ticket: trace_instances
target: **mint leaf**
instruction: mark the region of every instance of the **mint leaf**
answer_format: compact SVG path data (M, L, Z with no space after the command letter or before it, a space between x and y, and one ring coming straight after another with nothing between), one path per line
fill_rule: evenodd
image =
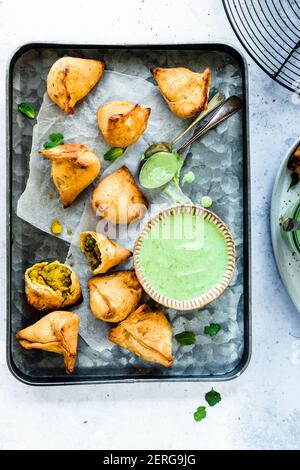
M36 116L36 112L35 110L30 104L26 103L23 102L23 103L18 104L17 108L20 113L31 119L34 119Z
M205 399L210 406L214 406L221 401L221 397L220 393L219 393L212 388L210 391L205 394Z
M180 333L175 335L175 338L178 343L185 346L195 344L196 342L195 334L192 332L182 332Z
M221 328L219 324L213 323L212 322L209 326L205 326L204 331L205 334L210 336L214 336L219 332Z
M62 141L64 138L63 134L59 133L53 133L49 135L49 138L51 142Z
M60 145L64 145L64 143L61 139L61 141L53 141L49 142L49 141L44 143L43 147L45 148L43 149L50 149Z
M48 141L43 144L44 149L50 149L60 145L64 145L63 138L64 140L64 137L62 133L53 133L48 136L50 140Z
M113 161L122 156L126 149L126 148L117 147L113 147L107 151L104 155L104 160L109 161Z
M194 418L196 422L200 421L205 418L207 413L206 412L206 408L205 406L201 406L197 408L197 409L194 413Z

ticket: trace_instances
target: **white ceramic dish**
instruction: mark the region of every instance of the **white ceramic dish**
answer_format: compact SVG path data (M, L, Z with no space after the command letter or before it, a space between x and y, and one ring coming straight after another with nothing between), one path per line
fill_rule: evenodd
M291 181L291 173L287 168L287 163L290 156L300 144L300 139L297 140L284 159L280 167L275 181L272 198L271 209L271 233L274 253L278 269L283 282L296 308L300 313L300 259L294 254L292 250L285 241L282 236L280 224L280 219L295 205L296 201L300 199L300 183L288 192L287 191Z

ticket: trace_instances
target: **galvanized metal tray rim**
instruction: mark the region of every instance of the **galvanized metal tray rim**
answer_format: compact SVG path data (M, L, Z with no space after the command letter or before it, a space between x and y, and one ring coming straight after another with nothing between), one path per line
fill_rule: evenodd
M209 42L203 43L193 42L177 44L173 43L161 44L137 44L131 43L121 44L81 44L49 43L27 43L21 46L12 54L7 65L6 96L6 103L7 167L6 171L7 181L7 292L7 353L6 357L8 367L13 376L23 383L34 386L49 385L70 385L103 383L101 384L148 382L215 382L231 380L238 377L246 370L251 358L252 337L251 296L251 254L250 193L249 130L248 87L248 69L246 60L242 53L234 46L228 43ZM166 377L149 378L148 376L142 376L135 378L114 377L113 379L97 379L86 376L81 378L69 376L66 381L56 377L39 378L35 379L23 373L15 364L12 355L11 314L11 262L12 252L11 248L12 242L11 220L12 206L12 118L12 77L15 63L24 53L37 48L94 49L131 49L172 50L176 49L185 50L185 49L220 50L227 52L236 58L242 69L244 86L243 91L244 111L243 115L244 169L244 251L244 296L245 300L244 307L244 352L240 362L236 368L230 372L219 376L204 376Z

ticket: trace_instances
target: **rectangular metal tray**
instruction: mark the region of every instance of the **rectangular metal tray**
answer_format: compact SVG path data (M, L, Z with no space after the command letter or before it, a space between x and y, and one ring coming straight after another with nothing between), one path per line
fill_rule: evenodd
M27 384L39 385L127 382L146 381L219 381L232 379L240 375L248 365L251 352L251 303L250 272L250 189L248 131L248 98L247 67L244 59L238 51L229 45L213 43L209 44L191 44L151 46L147 45L76 45L54 44L28 44L18 49L11 59L8 72L7 93L7 178L8 182L7 211L7 277L8 281L7 300L7 360L9 368L15 377ZM77 364L73 375L69 376L64 373L62 357L40 351L26 351L20 348L15 339L15 333L20 329L38 320L40 315L28 306L24 293L24 283L23 278L25 269L50 253L60 261L64 260L68 247L66 243L42 232L17 217L16 212L16 203L26 184L28 173L28 163L27 158L30 152L32 135L32 122L26 119L22 121L22 126L18 125L18 115L16 105L18 101L30 101L38 110L43 97L35 95L26 81L40 61L52 62L49 58L54 52L61 56L67 54L84 57L101 58L108 52L112 58L109 69L123 70L117 64L138 61L140 66L171 66L184 65L184 56L197 57L202 54L215 54L217 59L219 53L228 56L228 64L233 62L238 65L242 85L243 111L241 115L242 147L238 157L241 163L241 175L242 213L240 219L242 238L240 258L242 291L238 314L243 324L243 342L240 356L232 369L221 373L217 367L217 373L197 373L197 364L181 372L176 372L140 362L137 366L131 363L126 369L108 362L105 367L97 362L100 353L93 350L80 338L79 343Z

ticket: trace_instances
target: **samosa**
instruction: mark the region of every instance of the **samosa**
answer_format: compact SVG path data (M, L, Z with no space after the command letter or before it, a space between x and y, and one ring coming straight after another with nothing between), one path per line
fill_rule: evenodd
M161 92L171 111L179 117L184 119L193 117L198 113L207 108L208 99L211 82L211 72L209 68L205 69L203 73L197 73L184 67L168 68L160 68L156 67L151 69L151 72L158 85Z
M116 344L130 351L147 361L158 363L166 367L170 367L174 361L172 354L172 331L171 326L165 314L160 310L156 310L152 308L147 304L143 304L116 327L110 330L109 335L109 339Z
M49 263L45 262L36 263L25 271L25 291L28 303L33 307L41 311L49 311L74 305L80 301L82 297L82 293L79 280L75 272L71 267L57 261Z
M90 292L90 305L92 313L95 317L108 322L112 322L116 323L124 319L132 312L136 309L143 293L142 288L136 276L134 271L124 271L122 272L118 272L107 275L103 275L94 277L89 280L88 285Z
M64 111L69 114L74 114L74 108L77 102L85 97L92 89L101 78L105 68L105 62L99 60L87 59L72 57L62 57L53 64L47 76L47 91L50 99Z
M80 246L82 251L86 256L93 274L99 274L106 273L108 270L129 258L133 254L129 250L114 242L104 235L93 231L86 231L81 233L80 234Z
M125 148L135 143L140 137L146 129L151 110L150 108L143 108L138 104L134 105L127 101L112 101L99 107L97 114L99 128L102 133L104 138L111 146Z
M54 183L60 195L61 202L65 208L69 207L74 201L80 193L90 185L100 173L101 167L100 161L96 154L86 146L82 144L66 144L57 146L53 148L45 150L40 150L38 153L51 160L51 175Z
M78 333L80 318L78 315L67 311L55 311L50 313L32 325L19 331L16 335L16 337L22 347L27 350L34 349L39 349L63 355L67 373L72 373L75 365L77 351Z
M123 166L111 174L102 179L93 191L92 198L92 207L96 215L105 219L114 224L129 224L133 221L143 217L147 209L148 205L147 200L137 185L132 175L127 167Z

